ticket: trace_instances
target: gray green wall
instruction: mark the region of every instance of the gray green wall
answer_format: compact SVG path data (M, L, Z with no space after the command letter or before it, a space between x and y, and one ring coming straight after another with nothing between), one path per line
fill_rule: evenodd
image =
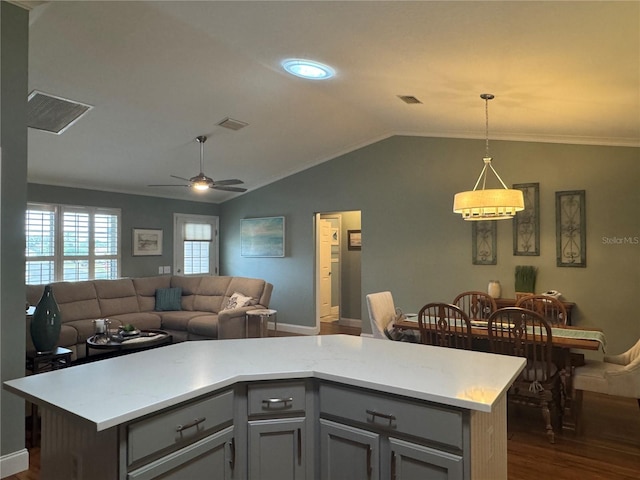
M173 267L173 213L179 213L217 216L220 208L217 204L183 201L138 195L134 195L36 184L28 184L27 197L29 202L51 203L116 208L121 209L121 223L122 259L121 277L138 277L158 275L158 267L169 265ZM163 256L132 256L132 228L163 229Z
M25 246L24 223L24 209L26 198L27 152L26 106L28 78L28 11L5 2L0 2L0 151L1 157L0 188L0 321L1 381L24 376L25 341L24 303L25 299L24 274L24 252ZM2 389L0 393L0 452L3 477L5 472L5 456L24 450L24 401Z
M341 317L349 319L363 319L361 305L362 292L361 289L361 250L348 250L348 230L361 230L361 213L358 211L350 211L348 212L341 212L342 216L342 229L341 236L342 240L340 245L342 262L341 263L341 298L342 308Z
M368 293L387 289L393 292L395 303L407 312L414 312L429 301L451 301L459 291L474 289L485 291L490 278L501 280L504 297L513 297L515 265L533 265L538 267L537 291L555 289L563 293L565 299L577 303L574 324L603 328L607 336L610 352L618 352L631 346L640 336L640 322L627 312L629 300L640 295L640 244L612 244L602 238L640 237L640 148L492 141L490 147L496 169L508 184L540 182L541 255L536 257L513 256L512 221L498 222L498 263L494 266L471 265L471 225L452 213L453 193L472 188L482 166L484 141L475 140L395 136L337 158L221 204L221 271L238 275L264 277L275 285L271 306L278 310L278 322L310 327L314 325L314 212L362 211L361 296L363 331L370 332L364 296ZM587 268L556 267L555 232L555 191L586 190L587 230ZM242 258L239 253L239 222L242 217L286 216L286 258Z

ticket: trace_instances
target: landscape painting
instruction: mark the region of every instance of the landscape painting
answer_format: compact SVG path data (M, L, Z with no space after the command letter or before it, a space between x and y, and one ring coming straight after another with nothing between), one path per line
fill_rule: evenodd
M276 217L254 218L241 220L241 255L245 257L285 257L285 216Z

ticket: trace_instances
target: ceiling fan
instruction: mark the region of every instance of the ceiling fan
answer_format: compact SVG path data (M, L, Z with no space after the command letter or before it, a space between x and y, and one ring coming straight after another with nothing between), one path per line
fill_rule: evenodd
M204 151L204 144L207 139L207 136L199 136L195 139L200 145L200 173L194 177L188 178L172 175L170 175L171 177L188 182L188 184L179 185L177 184L161 184L147 185L151 187L176 186L181 187L190 187L199 190L203 190L212 189L235 192L244 192L248 190L245 188L231 186L234 185L243 184L243 181L236 179L232 179L216 181L207 176L203 173Z

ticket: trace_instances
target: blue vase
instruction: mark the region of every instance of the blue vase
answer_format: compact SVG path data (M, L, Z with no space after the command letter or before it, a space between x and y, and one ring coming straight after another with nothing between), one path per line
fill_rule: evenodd
M30 331L33 343L37 352L49 352L54 350L58 342L61 326L61 318L59 308L52 291L51 285L46 285L42 296L35 309L30 327Z

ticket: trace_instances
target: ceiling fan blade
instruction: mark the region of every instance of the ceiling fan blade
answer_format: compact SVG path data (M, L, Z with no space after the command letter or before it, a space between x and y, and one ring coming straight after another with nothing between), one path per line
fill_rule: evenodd
M146 186L153 187L191 187L191 185L186 185L168 184L151 184Z
M238 179L229 179L227 180L217 180L213 182L217 185L234 185L243 184L244 182Z
M172 175L170 175L170 177L182 180L189 182L190 180L186 178L178 176Z
M245 188L236 187L228 186L223 186L215 184L209 188L220 190L234 192L245 192L248 190Z

